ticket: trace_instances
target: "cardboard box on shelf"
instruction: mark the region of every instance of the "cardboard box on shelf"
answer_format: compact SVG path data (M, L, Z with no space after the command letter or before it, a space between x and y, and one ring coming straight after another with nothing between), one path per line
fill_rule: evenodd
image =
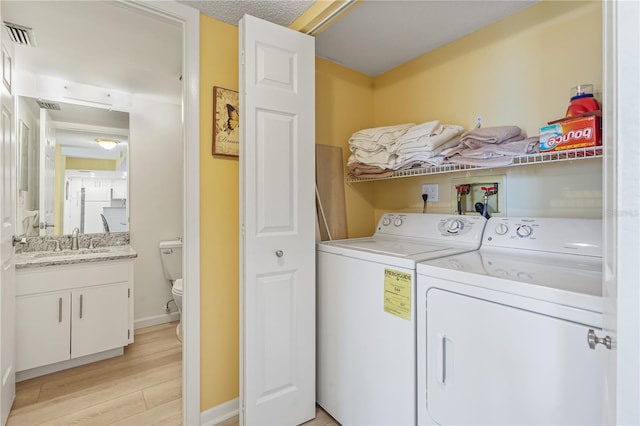
M563 119L540 128L540 152L545 152L572 149L583 148L602 145L601 138L600 117L597 115L587 115L589 116L571 117Z

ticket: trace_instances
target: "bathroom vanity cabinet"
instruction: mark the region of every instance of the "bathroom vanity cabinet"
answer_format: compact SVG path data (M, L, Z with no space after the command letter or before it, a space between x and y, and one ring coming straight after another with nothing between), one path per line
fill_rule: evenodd
M133 260L118 260L20 269L16 270L16 368L18 372L59 363L59 368L50 369L46 372L81 364L84 356L87 362L95 361L90 356L123 347L133 342ZM64 361L76 360L73 365L65 365Z

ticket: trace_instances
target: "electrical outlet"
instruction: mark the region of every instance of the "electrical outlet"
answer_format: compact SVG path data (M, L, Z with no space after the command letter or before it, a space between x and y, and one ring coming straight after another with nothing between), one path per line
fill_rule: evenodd
M438 184L423 184L422 187L422 195L427 194L428 194L428 197L427 202L437 202L438 200Z

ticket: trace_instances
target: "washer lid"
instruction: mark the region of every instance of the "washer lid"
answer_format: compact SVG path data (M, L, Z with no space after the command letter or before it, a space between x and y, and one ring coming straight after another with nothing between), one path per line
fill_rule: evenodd
M423 253L432 253L442 251L448 248L447 246L419 243L400 239L394 240L390 239L372 238L363 238L365 239L344 240L325 243L328 245L349 250L360 250L370 252L403 257L417 255Z

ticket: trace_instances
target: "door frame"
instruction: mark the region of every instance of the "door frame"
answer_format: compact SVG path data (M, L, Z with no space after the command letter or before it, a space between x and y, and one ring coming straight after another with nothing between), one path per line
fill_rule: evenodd
M150 0L118 0L124 4L145 11L156 17L173 20L183 26L182 46L183 50L183 83L182 106L184 160L183 161L183 271L184 286L182 318L183 336L182 395L183 425L201 425L200 388L200 166L200 25L200 11L174 1L162 2Z

